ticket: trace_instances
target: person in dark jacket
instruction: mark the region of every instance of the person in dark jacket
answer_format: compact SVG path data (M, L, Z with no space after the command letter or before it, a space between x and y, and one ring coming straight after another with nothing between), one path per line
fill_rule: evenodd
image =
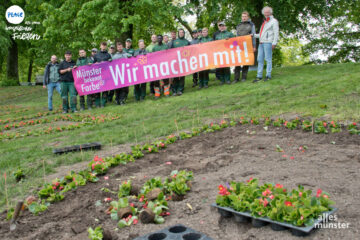
M94 57L98 51L96 48L93 48L91 51L91 57L90 57L93 62L94 62Z
M57 60L57 56L56 55L52 55L51 57L51 61L46 65L44 75L43 84L43 88L47 88L48 94L48 110L51 111L53 110L52 98L54 89L59 93L60 96L61 92L61 88L59 80L60 78L58 71L59 64Z
M200 72L199 73L199 89L203 88L208 88L209 76L209 70L205 70ZM203 28L202 31L202 36L199 40L200 45L202 43L204 43L209 42L213 40L212 38L208 36L208 28Z
M128 38L127 40L126 38L125 47L124 51L130 55L131 58L134 54L134 49L132 47L132 39Z
M173 96L180 96L184 92L185 82L185 77L177 77L179 78L174 78L173 81L172 88ZM185 33L184 29L179 29L178 34L178 38L175 40L171 42L171 48L183 47L186 46L190 45L190 42L186 39L185 38Z
M60 63L59 66L58 70L60 75L61 89L62 105L63 109L63 113L67 113L68 111L68 99L70 96L70 107L73 113L77 112L76 106L77 104L77 92L74 85L74 79L72 74L72 70L75 66L76 69L76 65L75 63L72 59L72 55L70 51L66 51L65 54L65 60Z
M168 49L168 46L162 42L163 40L163 36L161 35L157 35L157 39L158 41L157 45L154 46L153 51L154 52L166 50ZM160 80L156 80L158 81L154 81L155 99L159 99L161 94L160 89ZM170 88L169 79L163 79L164 87L164 94L167 98L170 94Z
M115 100L117 105L125 105L126 100L129 92L129 87L121 87L123 88L118 88L114 90L115 92ZM117 52L114 54L112 59L114 60L118 59L127 58L133 56L126 52L125 51L125 50L122 43L121 42L117 42Z
M79 57L76 62L76 66L78 67L79 66L89 65L93 63L93 61L92 59L87 57L86 55L86 51L84 49L80 49L79 52ZM87 106L90 111L92 108L92 100L94 96L94 94L90 94L86 96L87 102ZM80 111L86 110L85 109L85 95L81 96L80 97Z
M219 22L218 25L220 32L215 36L216 40L219 40L226 39L234 37L234 36L231 32L227 31L226 27L225 22ZM225 82L228 84L232 83L230 81L231 74L230 67L227 67L223 68L219 68L219 76L221 81L221 85L225 83Z
M145 99L146 93L146 83L141 83L143 84L138 84L134 86L134 92L135 100L138 101L142 101ZM139 55L146 55L147 53L145 46L144 40L142 39L140 39L138 45L139 45L139 49L135 50L134 55L135 57Z
M191 42L189 43L192 45L198 44L199 43L199 39L198 35L199 35L197 30L193 30L192 33L192 38L193 38ZM197 72L193 74L193 83L192 87L196 87L198 84L198 72Z
M237 33L237 36L253 35L256 34L255 30L255 26L253 22L250 19L249 13L245 11L242 14L242 21L241 23L237 25L236 29ZM248 72L249 66L236 66L235 69L235 79L233 83L235 83L239 82L240 78L240 73L242 70L242 82L246 81ZM256 42L254 36L253 39L252 37L254 53L256 50Z
M98 63L106 61L111 61L112 59L110 54L108 53L107 48L107 44L106 42L102 42L100 46L100 51L95 54L94 59L94 63ZM95 102L96 107L105 107L107 100L108 92L106 91L101 93L96 93Z

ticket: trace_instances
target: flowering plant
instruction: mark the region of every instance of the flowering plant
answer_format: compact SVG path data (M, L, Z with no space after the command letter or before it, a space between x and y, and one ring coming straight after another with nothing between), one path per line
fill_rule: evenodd
M109 166L108 164L104 162L104 160L96 155L93 160L89 163L89 166L94 173L99 174L103 174L107 172Z
M303 186L298 186L298 188L289 191L281 184L276 184L266 183L260 186L258 184L258 180L250 178L247 183L235 182L227 183L226 186L219 185L219 194L216 199L216 205L230 207L237 211L249 212L256 217L267 217L273 220L281 222L287 222L297 226L309 226L313 225L316 219L323 213L331 209L331 205L335 203L330 200L329 194L318 188L316 196L312 196L312 190L305 190Z

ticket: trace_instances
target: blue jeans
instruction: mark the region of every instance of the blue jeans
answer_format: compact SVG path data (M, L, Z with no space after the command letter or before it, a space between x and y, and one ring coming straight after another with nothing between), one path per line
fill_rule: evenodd
M61 89L60 84L59 82L53 83L55 82L51 82L47 85L48 95L48 108L51 112L53 110L53 106L52 102L53 92L55 88L56 90L60 95L61 93Z
M257 78L262 78L263 76L264 59L264 57L267 63L266 72L266 77L271 78L272 64L272 43L260 43L258 49L258 57L257 59L258 63Z

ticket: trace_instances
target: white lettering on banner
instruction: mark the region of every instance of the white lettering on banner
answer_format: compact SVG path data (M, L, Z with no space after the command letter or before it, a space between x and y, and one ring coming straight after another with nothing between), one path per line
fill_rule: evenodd
M226 59L226 64L229 64L229 55L227 51L222 51L224 52L214 52L214 64L217 65L218 65L217 56L219 56L220 61L220 65L223 65L224 63L223 55L224 57L224 54L226 58L225 61Z
M130 69L127 69L127 71L128 77L128 81L130 84L132 80L131 79ZM131 64L126 64L126 67L128 68L130 65Z
M170 66L171 66L171 70L173 74L178 74L178 71L175 70L174 65L176 62L176 60L172 60Z
M185 65L186 71L184 72L188 72L189 71L188 64L186 59L182 59L181 56L180 51L177 51L178 60L179 64L179 67L180 73L184 73L182 63L186 64Z
M194 71L195 70L196 70L198 65L197 64L197 58L194 56L193 55L190 59L190 69Z
M120 71L119 67L116 63L115 70L116 68L116 73L115 75L113 69L111 65L109 67L111 73L115 86L119 85L118 84L118 78L120 78L121 84L124 84L124 75L125 69L125 65L123 62L122 66L122 70Z
M247 43L245 42L243 42L245 55L246 60L244 61L249 62L248 55L247 47Z
M200 68L203 68L204 64L203 66L203 62L202 58L204 58L205 63L205 67L206 67L210 64L208 64L208 56L205 52L205 54L200 54L199 57L199 64Z
M149 70L150 78L153 78L154 77L153 70L154 68L155 72L155 76L158 77L159 77L159 75L158 68L156 64L154 64L150 65L144 66L144 75L145 79L148 79L148 74L147 70Z
M90 70L86 70L88 71L82 70L77 70L76 72L77 78L81 78L90 77L94 75L98 75L101 74L101 68L93 68Z
M168 62L161 62L160 65L160 72L162 76L166 76L170 75L169 67ZM165 67L165 72L164 69L164 65Z
M134 82L137 82L136 70L137 72L138 68L138 67L136 67L132 69L133 76L134 80Z
M238 45L236 48L236 51L238 59L238 63L241 63L242 62L241 57L240 53L241 55L241 50ZM247 51L246 52L247 54Z

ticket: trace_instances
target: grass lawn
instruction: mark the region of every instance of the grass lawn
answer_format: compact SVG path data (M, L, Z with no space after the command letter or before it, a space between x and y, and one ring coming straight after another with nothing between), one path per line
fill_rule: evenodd
M144 102L135 104L132 89L126 106L119 106L110 103L106 108L80 112L81 115L89 114L95 117L109 114L120 117L114 120L88 125L83 125L78 129L35 136L26 136L13 139L0 141L0 171L1 175L0 186L0 209L4 209L5 203L4 172L7 172L7 186L10 205L14 205L15 201L27 195L42 184L44 168L46 174L54 173L59 166L72 164L77 162L88 161L93 157L94 152L74 153L56 156L51 153L55 143L59 147L98 141L107 146L119 144L149 141L154 138L176 132L175 119L178 125L179 130L186 129L214 120L219 120L226 115L230 117L256 117L269 116L290 119L296 116L317 119L332 120L346 123L350 121L360 122L360 64L354 63L314 66L309 66L278 68L273 70L273 80L254 84L250 82L255 78L255 72L249 72L248 82L231 85L219 86L219 82L214 80L214 75L211 75L210 88L200 90L191 87L192 83L192 76L187 77L185 94L180 97L163 98L157 101L148 96ZM12 120L24 116L26 121L41 119L36 116L40 112L47 112L47 91L39 86L34 87L14 87L0 88L0 127L2 134L31 131L38 129L44 130L52 126L64 126L70 124L71 120L61 121L4 130L5 125L21 122ZM26 176L25 180L17 184L12 173L22 167ZM54 105L56 109L60 109L60 96L54 91ZM61 117L61 112L40 118L52 120ZM4 123L7 119L11 119L10 123Z

